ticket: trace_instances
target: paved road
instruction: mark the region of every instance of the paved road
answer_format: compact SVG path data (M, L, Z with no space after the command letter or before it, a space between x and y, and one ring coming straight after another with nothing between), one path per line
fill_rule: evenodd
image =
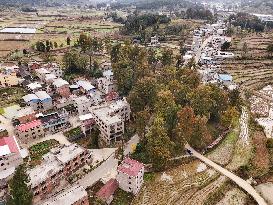
M197 52L195 56L195 62L198 63L201 57L202 52L203 50L212 39L212 36L208 37L202 44L202 45Z
M125 145L124 152L124 156L126 156L134 151L135 150L131 149L139 143L139 137L137 134L133 136Z
M60 144L64 144L67 145L71 144L63 134L62 132L58 132L60 133L46 135L46 136L31 143L26 146L29 147L33 145L47 140L54 139L60 143Z
M259 205L267 205L267 203L265 201L251 185L241 178L237 176L231 172L215 163L197 152L187 144L185 147L187 149L191 151L193 156L194 156L213 168L227 177L233 181L239 186L243 189L254 198Z
M76 182L76 184L78 184L84 187L85 188L89 187L93 185L102 178L112 178L112 176L114 177L116 176L113 176L116 172L118 164L118 160L114 158L114 155L111 155L109 158L98 167L92 171Z
M11 120L8 119L1 115L0 116L0 121L2 125L3 123L4 128L8 131L9 135L9 136L13 136L14 134L14 130Z
M245 143L248 144L249 144L248 138L249 140L249 134L248 123L249 117L247 111L245 107L242 108L242 113L240 119L240 138L242 138Z

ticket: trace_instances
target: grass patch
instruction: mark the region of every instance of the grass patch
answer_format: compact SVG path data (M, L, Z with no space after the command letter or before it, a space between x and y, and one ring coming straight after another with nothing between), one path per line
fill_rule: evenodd
M9 87L5 88L0 88L0 98L1 96L0 106L1 108L6 107L10 106L8 105L16 104L20 103L23 96L27 94L27 93L23 88L17 87Z
M119 189L115 192L114 197L114 199L111 204L114 205L126 205L131 204L133 198L133 194L131 193L126 192L120 189Z
M0 115L3 115L5 112L3 108L0 108Z
M216 204L222 199L223 199L227 191L229 191L232 187L230 183L229 182L225 182L224 184L220 186L217 190L209 194L209 195L205 201L204 200L204 205L207 205Z
M53 139L49 140L47 140L34 145L29 148L31 161L31 165L33 165L37 164L41 160L43 155L47 154L50 150L50 149L59 145L59 142Z
M154 181L155 177L156 177L155 173L151 172L152 173L145 173L144 176L144 181L147 182Z

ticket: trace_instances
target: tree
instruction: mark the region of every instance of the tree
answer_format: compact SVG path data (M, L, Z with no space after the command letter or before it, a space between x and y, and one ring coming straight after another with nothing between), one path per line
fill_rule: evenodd
M133 69L132 71L131 66L128 62L124 61L120 61L117 63L113 64L113 71L115 79L117 82L117 88L120 94L123 95L128 95L132 88L133 84Z
M82 33L81 33L79 37L79 46L80 46L82 51L85 52L87 50L88 46L88 38L86 34Z
M156 79L149 77L145 77L141 79L140 79L133 88L128 97L128 102L130 103L131 109L133 113L136 113L140 111L143 111L146 107L150 109L153 109L155 104L157 92L157 88Z
M227 41L226 41L222 44L221 49L221 50L225 51L229 49L231 45L231 43Z
M145 138L146 127L148 126L149 120L151 115L148 108L146 108L142 111L140 111L135 114L135 125L136 131L140 137Z
M25 49L23 49L23 53L24 55L28 54L28 51Z
M161 115L163 118L165 122L165 126L169 137L173 137L173 132L177 123L177 112L179 108L176 103L173 95L170 90L167 90L163 89L165 90L160 90L157 94L157 96L155 104L155 111L156 113Z
M58 48L58 43L56 42L54 42L54 48Z
M193 147L200 150L206 147L211 141L211 136L208 130L206 125L207 123L207 119L206 117L202 117L198 116L195 121L192 137L190 139L189 144Z
M31 205L32 203L33 193L32 195L31 189L28 185L29 181L29 179L26 173L26 168L22 165L20 165L16 170L14 175L12 179L9 182L9 191L10 193L8 197L7 204L8 205Z
M170 66L172 64L173 56L173 52L171 50L165 49L162 51L161 62L163 65L164 66Z
M84 56L81 56L76 50L72 50L70 51L65 53L64 57L63 58L63 62L65 66L67 74L68 73L83 73L85 72L88 65L88 58Z
M70 46L71 42L71 41L70 37L67 37L66 41L68 46Z
M188 106L187 106L183 108L177 113L178 119L178 121L176 129L176 134L177 140L180 146L183 147L184 147L187 142L189 142L193 134L194 126L196 122L196 117L192 108Z
M248 47L246 41L243 45L242 50L242 57L246 58L248 53Z
M158 116L156 116L151 127L150 127L149 131L147 135L147 142L146 149L148 153L150 159L153 164L153 167L158 171L164 169L168 161L171 157L174 144L169 138L167 134L166 130L164 126L164 121L162 117Z
M212 92L210 87L205 85L201 85L195 89L190 93L187 96L190 102L190 104L196 114L202 116L206 116L209 120L211 112L211 111L214 104L214 100L211 97Z
M236 107L229 106L227 110L223 112L223 114L221 116L221 124L225 127L227 128L231 126L234 127L235 125L236 120L238 119L240 114L237 109Z
M45 52L46 48L45 44L42 42L38 41L37 43L36 41L36 47L37 51L41 52Z
M270 55L272 58L273 52L273 44L271 44L267 46L267 51Z

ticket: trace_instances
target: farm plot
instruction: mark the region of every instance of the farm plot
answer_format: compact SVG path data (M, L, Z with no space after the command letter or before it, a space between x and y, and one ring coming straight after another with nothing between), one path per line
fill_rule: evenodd
M238 83L243 90L250 89L256 89L268 84L273 84L273 60L269 58L269 54L267 51L267 46L273 42L273 37L272 33L264 33L259 35L253 34L239 39L239 37L235 37L233 41L233 45L231 49L235 54L238 58L233 59L224 61L221 66L222 69L230 73L233 77L235 82ZM242 47L245 42L247 46L247 58L245 59L239 58L242 54Z

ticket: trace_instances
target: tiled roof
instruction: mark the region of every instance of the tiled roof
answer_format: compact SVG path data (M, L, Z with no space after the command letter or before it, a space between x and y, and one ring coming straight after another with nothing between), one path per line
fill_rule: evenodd
M118 172L121 172L126 174L130 176L137 176L140 171L144 166L143 164L135 160L128 158L127 158L122 161L121 165L119 165L118 170Z
M19 151L19 147L17 143L16 139L13 135L13 137L4 137L0 139L0 156L1 156L12 153L18 153Z
M103 200L106 200L107 201L114 193L117 189L118 187L118 183L116 179L110 179L96 194L96 196Z
M39 120L34 120L34 121L24 124L19 125L17 128L19 131L23 132L30 129L41 125L43 123Z

